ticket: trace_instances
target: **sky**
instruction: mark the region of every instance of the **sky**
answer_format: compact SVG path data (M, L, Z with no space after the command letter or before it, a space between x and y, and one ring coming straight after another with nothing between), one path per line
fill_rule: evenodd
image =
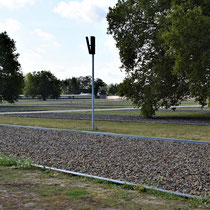
M108 84L113 83L120 83L126 75L120 69L121 63L119 57L119 52L115 45L115 42L111 35L107 35L107 30L108 24L106 20L106 16L109 7L113 7L117 2L117 0L0 0L0 32L7 31L10 38L15 39L17 51L20 55L18 60L21 65L24 76L29 72L45 70L49 70L59 79L91 75L92 73L92 57L88 53L85 37L96 36L95 78L100 78Z

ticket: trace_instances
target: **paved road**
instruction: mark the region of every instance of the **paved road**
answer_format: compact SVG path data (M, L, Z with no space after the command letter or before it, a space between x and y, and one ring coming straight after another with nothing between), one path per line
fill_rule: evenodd
M30 114L34 113L32 114L37 113L37 114L40 113L60 113L75 112L83 112L92 111L92 109L83 109L81 110L61 110L45 111L31 111L27 112L29 111L19 112L0 112L0 115L9 114ZM112 108L110 109L96 109L93 111L115 111L118 110L116 111L120 110L118 111L129 110L135 110L135 108ZM137 108L136 110L138 110Z
M27 114L38 113L36 114L43 113L61 113L78 112L83 112L92 111L92 109L82 109L80 110L61 110L45 111L31 111L15 112L0 112L0 115L9 114ZM106 109L96 109L93 111L121 111L125 110L124 111L134 110L138 110L140 109L132 108L110 108ZM173 106L170 108L177 108L175 109L184 108L199 108L202 106L200 105L189 105L187 106ZM206 105L205 107L207 107Z

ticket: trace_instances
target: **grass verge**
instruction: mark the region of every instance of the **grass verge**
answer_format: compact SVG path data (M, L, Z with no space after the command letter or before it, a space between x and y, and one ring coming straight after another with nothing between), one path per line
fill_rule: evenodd
M162 112L156 112L156 115L154 116L163 117L168 117L176 119L177 118L197 118L210 119L210 113L194 112L190 112L183 109L181 110L183 111L176 110L178 111L172 112L168 111ZM140 115L140 111L119 111L115 110L113 111L95 111L95 114L115 115L131 115L138 116ZM81 112L79 113L91 114L90 110L85 112Z
M95 121L95 127L98 132L107 132L112 133L133 135L144 136L181 139L190 140L203 141L210 142L210 126L185 125L168 124L146 123L119 122L99 121ZM25 118L4 116L0 116L0 124L8 124L30 126L34 126L52 128L66 129L75 130L80 130L91 131L91 121L85 120L56 119L38 118Z

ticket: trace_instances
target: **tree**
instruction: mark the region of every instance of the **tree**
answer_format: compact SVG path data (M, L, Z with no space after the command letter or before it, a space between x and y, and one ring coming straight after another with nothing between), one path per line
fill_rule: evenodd
M78 78L74 77L67 79L63 81L62 82L62 92L65 94L79 94L80 92L80 82Z
M75 77L74 77L67 79L62 82L63 84L63 93L68 94L72 94L87 93L91 93L92 91L92 80L91 76L82 76L77 78ZM98 93L101 92L105 93L106 91L106 83L104 83L102 79L97 78L95 81L94 88L94 93L96 97Z
M91 93L92 89L92 81L91 83L92 79L91 79L92 77L90 76L82 76L78 78L80 85L80 89L81 93Z
M121 92L131 99L136 106L141 108L142 114L147 117L152 117L157 109L161 106L168 108L171 106L180 104L185 96L198 96L199 102L204 104L210 86L208 81L209 69L209 60L206 55L204 59L194 59L195 63L193 68L189 68L188 65L184 65L183 69L175 67L186 61L184 58L180 64L180 58L177 57L178 49L184 49L187 56L191 59L192 51L187 49L187 43L183 46L181 41L187 36L188 41L194 37L193 45L194 51L200 51L198 42L196 45L194 42L197 38L198 31L186 31L192 28L192 23L185 28L190 18L186 15L185 26L181 20L183 14L179 12L177 17L177 8L182 7L187 2L192 2L192 8L199 7L199 13L206 21L201 18L198 22L203 25L200 27L204 30L209 20L209 7L207 1L188 0L184 1L174 0L119 0L115 7L109 9L107 19L109 24L108 33L113 35L119 49L122 67L126 71L127 75L124 81L120 86ZM199 71L199 66L205 61L205 71L201 70L202 78L197 80L197 76L191 76ZM209 40L209 26L203 34L203 43ZM202 46L204 54L209 54L209 45ZM201 87L206 87L195 91L197 83ZM174 28L174 24L180 30L179 34ZM204 14L204 8L206 8L207 14ZM202 1L203 6L199 5ZM178 40L178 44L174 43Z
M99 94L106 94L107 90L107 84L101 79L97 78L94 83L94 91L95 97Z
M35 72L27 74L26 79L26 83L24 93L27 96L37 97L36 96L40 97L44 100L48 99L46 98L51 98L58 99L61 93L61 82L49 71L41 71L39 72Z
M112 82L109 86L108 84L108 95L116 95L118 92L118 84L113 84Z
M199 1L195 0L189 0L185 1L177 0L173 0L172 3L172 9L168 11L166 20L167 26L168 24L167 30L163 31L163 38L167 46L167 54L175 59L175 63L173 67L174 73L178 75L184 76L188 79L189 87L190 92L192 97L195 97L198 102L203 106L207 104L207 99L210 95L210 57L209 59L210 51L210 3L204 0Z
M36 81L35 72L33 73L29 73L25 76L25 80L24 95L27 97L31 96L33 98L37 96L38 94L38 87L37 83L39 82Z
M22 91L24 84L23 75L21 71L21 66L18 61L19 54L16 52L15 41L9 37L7 33L3 32L4 33L0 33L0 101L5 100L9 102L10 103L14 103L18 98Z

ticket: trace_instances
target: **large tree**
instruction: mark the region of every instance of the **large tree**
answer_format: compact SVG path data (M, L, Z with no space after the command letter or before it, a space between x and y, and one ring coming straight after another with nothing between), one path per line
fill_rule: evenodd
M46 98L51 98L55 99L59 98L59 97L61 93L61 82L49 71L37 71L39 72L28 73L26 76L25 83L25 87L24 92L25 96L37 97L35 96L37 96L44 100L48 99Z
M167 26L168 24L167 30L163 30L163 40L165 41L167 48L167 55L175 59L175 63L173 67L173 70L176 75L179 75L187 78L189 83L189 89L192 97L195 97L198 102L202 105L206 105L207 99L210 95L210 1L202 0L188 0L184 1L178 0L173 0L172 3L171 10L168 11L166 21Z
M208 81L209 69L209 58L206 56L209 51L209 46L207 42L209 39L209 29L204 29L209 23L209 7L207 4L208 1L203 0L199 1L195 0L146 0L119 0L115 7L109 9L107 19L109 24L108 33L113 35L119 49L122 67L126 71L127 75L124 81L120 86L120 92L123 93L132 100L135 105L141 108L142 114L147 117L151 117L160 106L169 107L173 105L177 105L182 101L185 96L193 96L197 98L201 104L205 104L210 85ZM193 18L199 13L200 17L199 22L203 31L202 35L197 44L194 43L198 36L197 34L199 29L193 31L189 24L190 19L187 14L184 21L180 21L183 17L183 13L177 12L179 7L183 8L185 4L188 4L186 11L190 13L189 5L191 4L191 10L194 11ZM187 43L182 45L183 38L187 36L188 42L195 39L191 42L195 44L192 47L194 51L198 50L203 52L204 59L199 59L193 56L194 61L193 68L189 68L190 61L180 68L177 68L186 61L183 59L180 63L180 56L185 55L188 59L192 59L192 49L187 50ZM195 82L204 90L196 90ZM196 71L201 73L199 80L195 74ZM199 43L201 39L205 40L199 48ZM203 70L199 71L199 66L205 66ZM178 39L178 45L175 44ZM180 55L179 59L176 55ZM181 54L179 51L181 48Z
M0 33L0 101L5 100L11 103L14 103L22 92L23 87L24 83L23 76L21 70L21 66L18 60L19 55L16 51L15 42L14 40L10 38L6 32L2 32L4 33Z

